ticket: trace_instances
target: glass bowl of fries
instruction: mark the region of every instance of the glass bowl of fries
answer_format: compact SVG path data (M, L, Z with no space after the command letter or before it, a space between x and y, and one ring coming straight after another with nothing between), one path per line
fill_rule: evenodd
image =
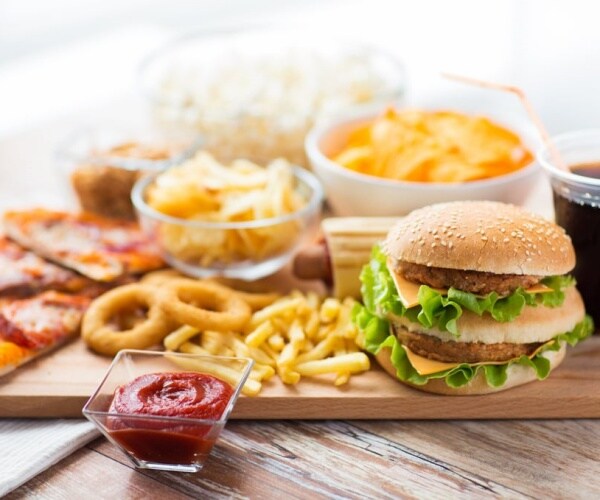
M245 358L149 351L122 350L115 358L103 379L83 409L83 415L98 427L107 439L116 446L139 468L183 472L197 472L202 469L229 417L254 364L253 360ZM181 394L187 387L170 388L167 381L161 394L149 397L148 392L156 388L148 384L136 393L134 410L125 411L114 402L125 387L141 387L145 378L158 376L174 378L179 375L211 379L228 388L222 402L206 401L213 395L192 390L189 397ZM178 397L182 411L168 411L169 416L145 413L139 407L162 404L161 399L168 405ZM200 406L206 404L205 415L220 413L217 418L191 418L192 405ZM218 406L217 413L213 412L212 407Z
M228 165L221 164L206 152L201 152L182 164L167 171L143 178L133 187L132 198L142 227L155 239L168 263L185 274L200 278L217 276L253 280L272 274L284 266L304 242L312 238L318 229L323 193L319 181L310 172L279 159L263 168L246 160L237 160Z
M352 105L397 102L403 97L405 89L405 73L403 64L394 56L378 48L345 40L336 40L328 32L307 34L305 27L259 27L192 34L175 40L153 53L143 62L139 72L139 83L158 123L167 130L193 130L205 138L205 146L223 162L242 157L264 164L281 156L298 165L308 166L303 148L304 137L316 120Z
M305 148L314 172L322 183L329 203L337 215L352 216L380 216L403 215L417 208L436 203L463 200L492 200L522 205L540 177L540 172L531 154L540 144L534 129L513 116L496 114L491 118L447 111L421 110L397 110L379 107L368 110L353 110L342 116L314 127L307 136ZM439 136L426 135L433 129Z

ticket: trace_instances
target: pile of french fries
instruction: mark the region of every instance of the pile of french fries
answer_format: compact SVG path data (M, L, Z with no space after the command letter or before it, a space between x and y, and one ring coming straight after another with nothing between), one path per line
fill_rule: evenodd
M333 376L333 383L337 386L347 383L351 375L368 370L370 365L368 356L359 350L360 340L358 331L351 319L351 312L355 302L351 297L341 300L330 298L321 299L316 293L294 293L280 298L270 305L254 313L244 332L231 332L201 331L189 326L183 326L166 337L163 344L167 350L195 354L248 357L254 359L255 364L242 390L244 394L251 396L259 394L263 382L276 375L286 384L297 384L301 378L329 374ZM210 373L236 385L241 374L233 370L197 360L188 360L187 367Z

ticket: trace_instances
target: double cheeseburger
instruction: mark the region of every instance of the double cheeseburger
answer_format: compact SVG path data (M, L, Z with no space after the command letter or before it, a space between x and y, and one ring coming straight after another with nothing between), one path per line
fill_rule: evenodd
M394 226L383 243L373 249L371 261L364 267L361 276L364 306L355 311L355 320L360 328L365 348L373 354L386 371L403 382L425 391L450 395L483 394L501 390L546 377L564 359L567 343L573 345L593 333L593 323L585 313L583 302L569 273L575 265L575 255L570 239L561 227L515 206L492 202L454 202L434 205L414 211Z

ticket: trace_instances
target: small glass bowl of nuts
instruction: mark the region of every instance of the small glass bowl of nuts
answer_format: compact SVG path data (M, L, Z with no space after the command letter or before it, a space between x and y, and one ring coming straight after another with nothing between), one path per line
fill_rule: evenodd
M175 138L166 136L155 130L121 130L117 127L113 128L82 127L69 135L57 148L56 158L62 176L69 179L70 189L69 198L74 194L78 205L81 210L105 217L129 220L135 220L135 212L131 200L131 191L136 181L145 174L162 171L189 158L200 147L201 141L199 137L181 136Z

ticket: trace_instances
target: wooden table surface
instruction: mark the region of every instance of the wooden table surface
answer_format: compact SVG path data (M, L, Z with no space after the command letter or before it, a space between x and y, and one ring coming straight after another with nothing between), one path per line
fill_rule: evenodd
M579 421L466 421L459 422L329 421L265 421L261 422L233 421L228 424L204 470L197 475L135 470L128 460L103 439L97 440L33 479L6 498L13 499L36 496L43 498L153 498L177 497L214 498L389 498L408 497L434 498L499 496L514 498L600 498L600 421L583 420Z
M104 439L97 439L11 493L7 498L179 498L386 498L409 497L433 498L466 497L500 497L600 498L600 420L519 421L232 421L227 425L204 470L197 474L183 474L138 470ZM64 204L63 183L52 162L52 151L58 139L65 134L72 122L65 121L0 142L0 208Z

